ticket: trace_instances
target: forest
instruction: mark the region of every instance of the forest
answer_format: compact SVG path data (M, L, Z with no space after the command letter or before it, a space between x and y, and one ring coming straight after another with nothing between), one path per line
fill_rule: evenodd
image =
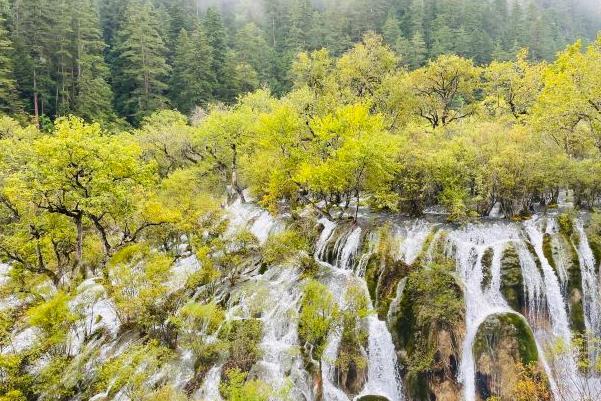
M310 0L221 1L13 0L0 2L0 284L0 401L593 401L601 399L601 53L601 11L594 2L475 0Z
M1 0L0 5L0 47L2 54L0 65L0 109L10 114L32 115L45 125L57 117L71 114L119 127L139 125L144 117L159 109L175 109L188 116L196 106L204 107L213 102L233 104L239 94L267 87L276 95L283 95L293 87L292 65L297 52L326 48L337 58L370 31L379 33L405 66L414 70L440 55L453 53L472 60L480 66L495 60L505 61L513 58L519 49L527 47L532 61L552 60L556 52L578 39L592 41L601 27L601 12L594 1L552 0L515 1L509 0L358 0L336 1L289 0L225 1L188 0Z

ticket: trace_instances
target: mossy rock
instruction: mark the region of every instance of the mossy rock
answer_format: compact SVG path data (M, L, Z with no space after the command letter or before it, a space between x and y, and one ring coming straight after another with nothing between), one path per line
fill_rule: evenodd
M496 396L502 399L511 399L511 392L515 386L521 366L526 366L538 363L538 351L533 333L523 317L513 313L490 315L480 326L476 335L473 351L476 364L476 390L478 399L483 401Z
M543 237L543 253L545 258L554 271L557 276L559 277L556 260L556 251L553 246L552 234L545 233Z
M367 395L356 398L356 401L391 401L386 397L378 395Z
M455 389L459 394L461 386L458 382L457 373L457 362L461 357L457 354L461 348L462 338L465 329L463 291L452 272L447 266L434 265L427 268L416 269L408 277L397 308L391 311L389 322L403 372L406 390L410 399L417 401L426 401L443 397L441 391L448 393L449 389Z
M500 290L510 307L516 311L523 312L526 306L526 301L524 293L524 288L522 271L519 256L514 247L510 245L504 250L501 261L501 286Z
M491 247L485 250L481 260L483 275L483 279L481 285L483 291L489 287L492 280L492 264L494 255L494 251Z

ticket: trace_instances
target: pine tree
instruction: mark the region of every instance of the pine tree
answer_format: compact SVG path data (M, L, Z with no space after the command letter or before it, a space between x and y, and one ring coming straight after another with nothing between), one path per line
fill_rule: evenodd
M442 14L435 19L433 23L432 38L432 48L430 53L432 57L436 57L443 54L448 54L453 52L454 45L453 34L448 24L445 16Z
M103 39L98 15L92 0L82 0L74 10L73 23L74 45L76 56L74 95L73 93L74 102L73 109L82 118L92 121L108 121L114 119L114 114L112 106L113 98L112 89L108 82L110 72L103 55L106 45Z
M20 60L15 65L15 76L17 80L18 89L23 98L27 99L26 110L34 114L35 122L39 124L40 116L46 114L53 114L53 101L56 88L54 78L51 73L54 69L51 63L56 50L54 32L53 32L58 23L55 18L54 5L48 0L23 0L13 5L13 43L15 50L15 60Z
M135 2L130 4L126 11L124 21L116 36L115 61L113 68L114 84L114 89L116 97L116 107L120 113L133 123L138 123L146 116L156 110L167 106L168 102L165 93L168 86L166 83L170 69L166 62L166 49L160 34L158 20L153 8L149 5Z
M424 40L423 36L420 31L416 31L411 40L411 52L408 54L407 61L410 67L415 69L423 66L426 60L427 51L426 44Z
M213 95L215 99L228 102L233 101L236 95L235 91L232 88L233 83L228 75L224 71L226 59L228 51L227 42L226 30L221 16L217 10L213 8L208 8L203 21L203 29L206 34L208 42L212 50L212 70L217 82L214 88Z
M240 62L248 64L256 71L258 78L263 84L271 81L273 77L272 66L269 60L273 57L272 52L265 38L264 32L254 23L248 23L239 30L235 37L234 47Z
M177 41L175 52L172 78L170 88L170 96L173 104L181 113L189 113L196 106L201 105L205 105L211 100L213 89L215 85L215 77L212 70L213 61L212 56L212 50L208 43L206 36L201 29L197 29L190 35L184 30L182 30Z
M302 50L307 49L309 42L310 42L309 37L312 21L313 8L309 0L294 0L290 11L288 39L286 45L287 49L295 53Z
M5 27L5 22L4 18L0 17L0 111L13 114L21 111L22 107L17 91L16 85L16 81L14 77L14 70L13 49L9 34Z
M398 19L396 17L393 13L390 13L387 18L382 28L382 35L386 43L391 47L396 47L402 35Z

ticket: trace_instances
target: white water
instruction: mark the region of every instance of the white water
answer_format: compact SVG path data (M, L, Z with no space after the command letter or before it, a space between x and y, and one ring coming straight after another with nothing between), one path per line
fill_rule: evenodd
M368 349L368 382L360 395L379 395L387 397L391 401L401 401L403 400L401 379L397 367L396 351L389 331L385 322L378 319L377 315L373 314L368 317L368 328L369 332Z
M500 292L496 283L500 282L500 268L494 266L491 270L491 286L483 291L482 286L484 275L482 260L486 249L493 248L493 265L501 264L498 255L503 251L507 243L519 238L516 232L499 225L492 225L487 227L475 226L470 226L465 229L450 232L448 238L447 253L455 257L457 264L457 269L465 287L466 319L466 334L463 345L459 380L464 384L464 400L469 401L476 401L475 364L473 349L474 341L480 326L488 317L495 314L512 312Z
M379 320L374 311L367 319L368 333L367 365L368 371L368 380L360 395L379 395L387 397L391 401L403 401L402 382L398 373L396 353L392 339L385 322ZM377 238L370 238L370 248L357 263L358 267L355 271L356 276L352 274L359 249L361 245L362 231L361 227L351 227L348 233L341 235L334 246L337 251L336 266L332 266L320 260L320 264L330 273L326 284L342 309L344 305L344 292L349 282L356 281L362 284L368 297L367 286L362 277L362 266L371 254ZM323 388L325 401L349 401L348 396L335 385L335 369L332 363L336 360L340 341L340 333L336 331L330 334L322 363ZM322 220L324 227L316 246L316 257L322 257L326 246L336 228L336 224Z
M595 336L601 336L601 299L599 281L597 270L598 266L596 262L589 244L587 235L584 229L581 221L577 221L576 226L580 239L577 248L582 277L583 303L586 327L589 332Z
M400 246L400 254L404 262L409 265L413 264L420 254L427 239L433 227L425 221L421 220L417 220L406 230L407 232L405 237Z
M222 369L222 365L218 365L211 368L207 374L204 382L202 386L199 391L197 391L193 398L194 400L201 401L221 401L222 399L219 390L220 381Z
M248 229L258 239L261 244L265 243L269 235L276 226L277 224L276 220L272 217L270 213L250 203L243 203L238 198L234 203L227 207L228 216L230 225L229 234L231 235L243 229Z

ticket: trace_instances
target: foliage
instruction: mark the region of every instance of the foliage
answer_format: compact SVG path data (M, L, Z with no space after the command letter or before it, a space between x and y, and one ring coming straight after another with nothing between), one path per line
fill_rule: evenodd
M305 287L301 306L301 310L299 318L299 335L301 339L305 344L305 351L308 358L311 362L321 366L321 360L325 350L327 337L331 330L337 323L340 311L330 291L325 286L314 280L310 280Z
M267 401L270 397L272 393L272 389L265 383L257 379L247 380L247 374L237 369L232 369L227 372L227 381L221 385L220 390L224 397L228 401Z

